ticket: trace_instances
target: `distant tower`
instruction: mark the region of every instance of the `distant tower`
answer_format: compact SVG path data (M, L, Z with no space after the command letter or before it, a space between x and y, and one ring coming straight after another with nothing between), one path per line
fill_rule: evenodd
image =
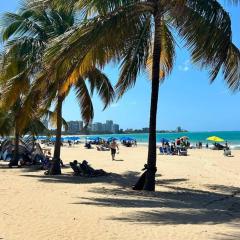
M179 125L176 130L178 132L182 132L182 129Z

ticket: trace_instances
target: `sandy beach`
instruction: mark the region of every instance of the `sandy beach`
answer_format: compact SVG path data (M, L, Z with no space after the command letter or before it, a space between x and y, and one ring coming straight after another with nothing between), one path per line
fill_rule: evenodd
M135 183L146 160L147 154L147 146L141 146L130 148L120 146L120 152L117 156L116 161L112 161L109 152L100 152L95 149L88 150L84 149L82 144L78 146L62 148L62 158L66 164L75 159L81 161L85 159L95 168L101 168L113 174L105 177L88 178L71 176L72 172L71 168L67 167L63 169L63 175L54 177L44 176L43 171L37 171L32 168L18 168L8 169L5 162L1 162L0 174L1 178L0 185L0 203L1 207L0 214L0 239L9 240L39 240L55 239L70 240L82 239L89 240L121 240L125 239L132 240L138 239L151 240L159 239L172 240L192 240L196 239L235 240L240 239L240 189L239 185L240 179L240 150L231 151L234 157L224 157L223 152L203 149L189 151L189 157L157 155L157 185L155 193L133 191L130 187Z

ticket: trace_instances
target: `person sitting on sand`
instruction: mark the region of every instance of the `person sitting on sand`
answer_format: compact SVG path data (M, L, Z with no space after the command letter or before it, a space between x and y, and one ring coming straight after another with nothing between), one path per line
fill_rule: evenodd
M115 140L113 140L110 145L111 152L112 160L115 160L115 156L117 148L119 151L119 149L118 145Z
M231 157L232 156L231 151L229 147L225 148L224 149L224 154L223 152L224 156Z

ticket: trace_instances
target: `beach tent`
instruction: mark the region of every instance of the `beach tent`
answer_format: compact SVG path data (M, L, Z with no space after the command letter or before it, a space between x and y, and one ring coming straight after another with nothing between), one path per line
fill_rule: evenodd
M208 137L207 140L217 142L224 142L224 139L221 138L216 136L210 136L212 137Z

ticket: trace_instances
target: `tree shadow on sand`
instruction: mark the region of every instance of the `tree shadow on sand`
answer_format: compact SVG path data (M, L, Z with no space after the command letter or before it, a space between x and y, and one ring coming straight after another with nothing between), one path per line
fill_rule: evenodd
M223 234L225 233L217 234L217 235L215 239L222 240L239 240L240 238L240 231L238 232L229 233Z
M129 187L136 183L139 176L139 172L130 171L120 175L113 173L109 176L88 178L84 177L74 177L70 175L52 176L42 176L30 174L22 176L28 177L37 178L42 182L78 184L106 183L106 187L96 188L91 188L90 192L94 193L95 197L89 198L80 197L78 202L73 202L70 204L75 204L104 207L119 208L132 208L136 210L124 215L110 217L109 220L114 220L134 223L139 224L152 224L156 225L173 224L213 224L232 223L240 221L240 188L232 186L216 185L207 185L207 190L192 189L179 186L179 184L188 181L187 179L161 179L157 178L157 185L162 186L161 191L156 192L132 191ZM97 198L95 194L99 195Z
M206 191L172 186L167 180L161 182L169 191L164 191L152 193L144 192L137 192L130 190L120 188L116 189L96 188L91 191L103 196L92 198L81 198L81 201L72 204L79 204L121 208L134 208L139 209L144 208L148 208L148 210L137 210L125 216L115 216L108 219L113 220L122 221L140 224L152 224L156 225L171 224L219 224L240 221L240 200L239 195L217 193L210 190ZM224 186L225 189L227 187L230 193L232 188L236 191L235 187L230 187ZM172 178L169 182L175 183ZM223 186L219 186L221 189Z
M71 174L65 174L53 176L43 175L37 175L31 174L21 175L21 176L33 178L37 178L39 181L49 183L47 182L56 183L61 183L78 184L82 184L101 183L105 183L116 186L125 187L129 187L136 183L139 177L139 172L132 171L128 171L127 173L121 174L111 173L110 175L104 176L94 177L90 177L74 176Z

